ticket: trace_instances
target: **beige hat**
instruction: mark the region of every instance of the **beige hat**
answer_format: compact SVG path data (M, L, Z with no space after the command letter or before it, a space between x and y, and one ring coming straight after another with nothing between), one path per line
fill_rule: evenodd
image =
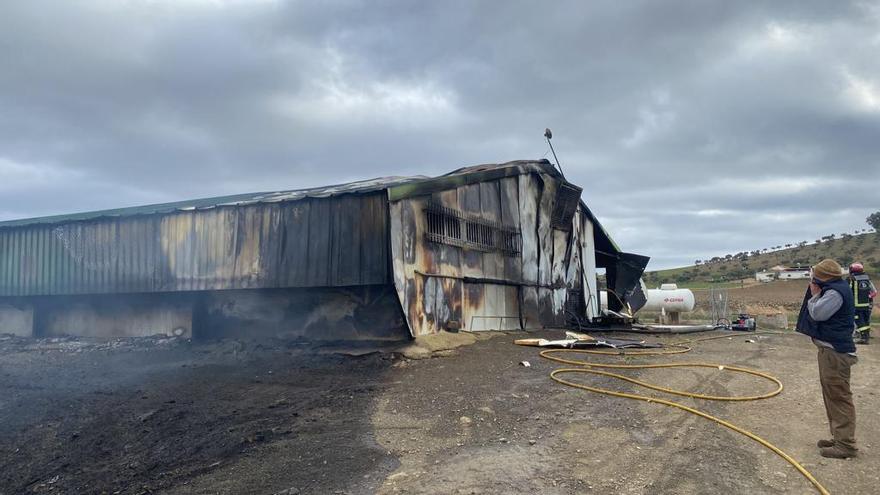
M835 261L831 259L826 259L813 266L813 276L823 281L831 280L837 278L841 278L843 274L841 266Z

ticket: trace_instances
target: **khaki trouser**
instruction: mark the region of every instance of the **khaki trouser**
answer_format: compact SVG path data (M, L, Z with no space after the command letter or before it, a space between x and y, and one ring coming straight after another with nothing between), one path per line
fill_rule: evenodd
M831 348L819 347L818 356L819 374L826 411L829 422L831 434L836 444L846 449L856 450L855 434L856 420L855 410L850 385L850 367L858 362L857 357L838 352Z

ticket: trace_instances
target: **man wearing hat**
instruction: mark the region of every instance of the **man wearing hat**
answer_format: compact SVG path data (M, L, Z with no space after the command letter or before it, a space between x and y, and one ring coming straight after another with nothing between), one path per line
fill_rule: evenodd
M820 454L824 457L843 459L856 456L857 452L855 437L856 418L850 385L851 367L857 362L856 349L853 338L855 308L853 295L848 283L844 280L841 266L833 260L826 259L812 267L812 279L798 319L796 330L811 337L818 348L818 367L824 402L832 436L830 440L819 440Z

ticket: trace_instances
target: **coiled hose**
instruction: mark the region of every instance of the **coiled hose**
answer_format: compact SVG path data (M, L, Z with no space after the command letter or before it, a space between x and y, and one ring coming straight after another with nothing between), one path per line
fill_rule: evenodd
M778 395L783 389L783 383L774 376L760 371L744 368L704 362L677 362L661 364L628 365L622 364L604 364L575 359L566 359L561 355L586 354L629 356L662 355L687 353L692 349L686 344L724 338L729 335L720 335L705 338L684 340L670 345L662 349L648 350L604 350L582 349L552 349L541 351L539 355L548 360L579 367L556 369L550 373L551 379L563 385L595 393L661 404L683 410L726 427L751 439L777 454L790 464L812 484L818 492L824 495L830 495L827 489L802 465L789 455L768 441L751 432L710 414L683 404L659 398L605 389L564 380L560 375L575 373L581 373L604 376L628 382L646 388L670 394L699 399L721 401L747 401L765 399ZM709 368L752 375L768 380L776 385L776 389L763 394L743 396L718 396L689 392L660 386L608 371L602 371L595 368L614 369ZM769 334L790 335L778 332L754 332L749 335Z

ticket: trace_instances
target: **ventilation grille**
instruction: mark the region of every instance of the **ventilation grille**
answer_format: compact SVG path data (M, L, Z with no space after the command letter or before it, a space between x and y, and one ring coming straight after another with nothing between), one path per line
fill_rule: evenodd
M552 211L551 223L552 227L560 230L569 231L571 227L572 218L577 208L582 190L581 188L565 183L561 183L557 190L553 212Z

